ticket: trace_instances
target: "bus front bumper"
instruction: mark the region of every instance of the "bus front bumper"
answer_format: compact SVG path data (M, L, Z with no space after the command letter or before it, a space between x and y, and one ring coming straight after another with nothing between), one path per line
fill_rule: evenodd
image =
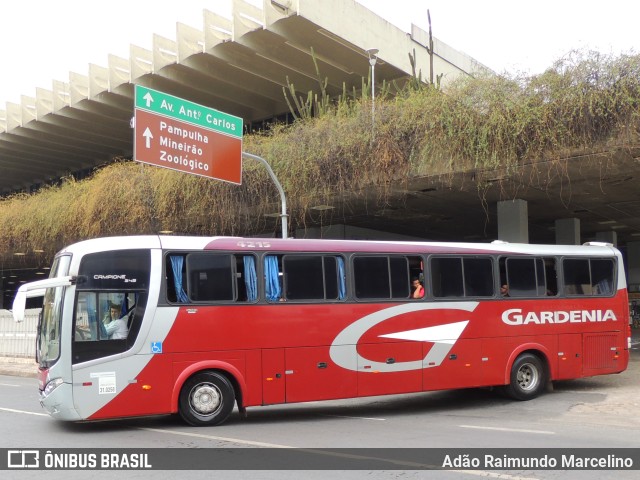
M70 421L74 421L81 420L81 417L73 406L72 386L67 383L62 383L48 393L44 391L40 391L40 404L49 415L57 420Z

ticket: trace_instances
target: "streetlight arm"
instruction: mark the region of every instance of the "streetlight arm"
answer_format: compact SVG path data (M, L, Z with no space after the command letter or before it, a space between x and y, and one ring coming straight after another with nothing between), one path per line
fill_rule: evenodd
M285 239L287 238L288 227L288 223L287 221L288 217L287 212L286 197L283 189L275 174L270 166L267 161L263 158L259 156L245 152L242 152L242 157L245 158L255 160L263 164L267 170L267 171L277 188L281 198L281 214L280 214L282 225L282 238Z

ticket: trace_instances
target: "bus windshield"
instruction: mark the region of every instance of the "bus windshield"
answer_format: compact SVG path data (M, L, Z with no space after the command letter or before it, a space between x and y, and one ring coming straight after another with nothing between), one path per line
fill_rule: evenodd
M58 358L60 354L60 339L62 312L62 300L65 287L47 288L44 296L43 307L40 315L37 336L36 361L44 368L50 367ZM68 273L71 257L67 255L55 258L49 278L65 277Z

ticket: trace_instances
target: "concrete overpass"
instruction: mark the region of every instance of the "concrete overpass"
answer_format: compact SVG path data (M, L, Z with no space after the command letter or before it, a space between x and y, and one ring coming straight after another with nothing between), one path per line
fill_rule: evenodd
M367 48L379 48L375 71L376 83L406 80L412 73L409 54L415 52L418 68L427 76L429 71L428 34L417 27L407 34L352 0L265 0L262 9L240 0L234 0L232 20L204 10L202 29L177 23L175 40L154 35L152 51L131 44L129 59L109 55L108 66L90 65L85 75L70 72L68 82L53 80L51 90L37 89L35 97L23 96L20 104L6 103L6 110L0 110L0 194L26 190L75 172L93 168L116 156L131 157L133 140L130 123L133 113L134 84L139 84L241 117L249 128L290 113L282 90L291 82L300 96L319 87L312 54L312 48L322 77L328 80L327 91L332 97L361 86L370 70ZM456 76L485 68L468 56L434 39L434 70L442 75L445 83Z

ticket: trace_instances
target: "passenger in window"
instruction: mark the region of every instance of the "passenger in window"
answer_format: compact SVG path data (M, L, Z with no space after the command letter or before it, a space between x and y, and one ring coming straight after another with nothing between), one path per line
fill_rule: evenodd
M412 281L412 290L413 288L412 298L423 298L424 296L424 288L419 278L414 278Z
M109 339L127 339L128 331L126 319L126 315L120 319L121 306L116 304L110 304L110 307L108 317L104 321L105 330Z
M500 289L501 295L504 297L508 297L510 296L509 291L509 287L507 284L503 284Z

